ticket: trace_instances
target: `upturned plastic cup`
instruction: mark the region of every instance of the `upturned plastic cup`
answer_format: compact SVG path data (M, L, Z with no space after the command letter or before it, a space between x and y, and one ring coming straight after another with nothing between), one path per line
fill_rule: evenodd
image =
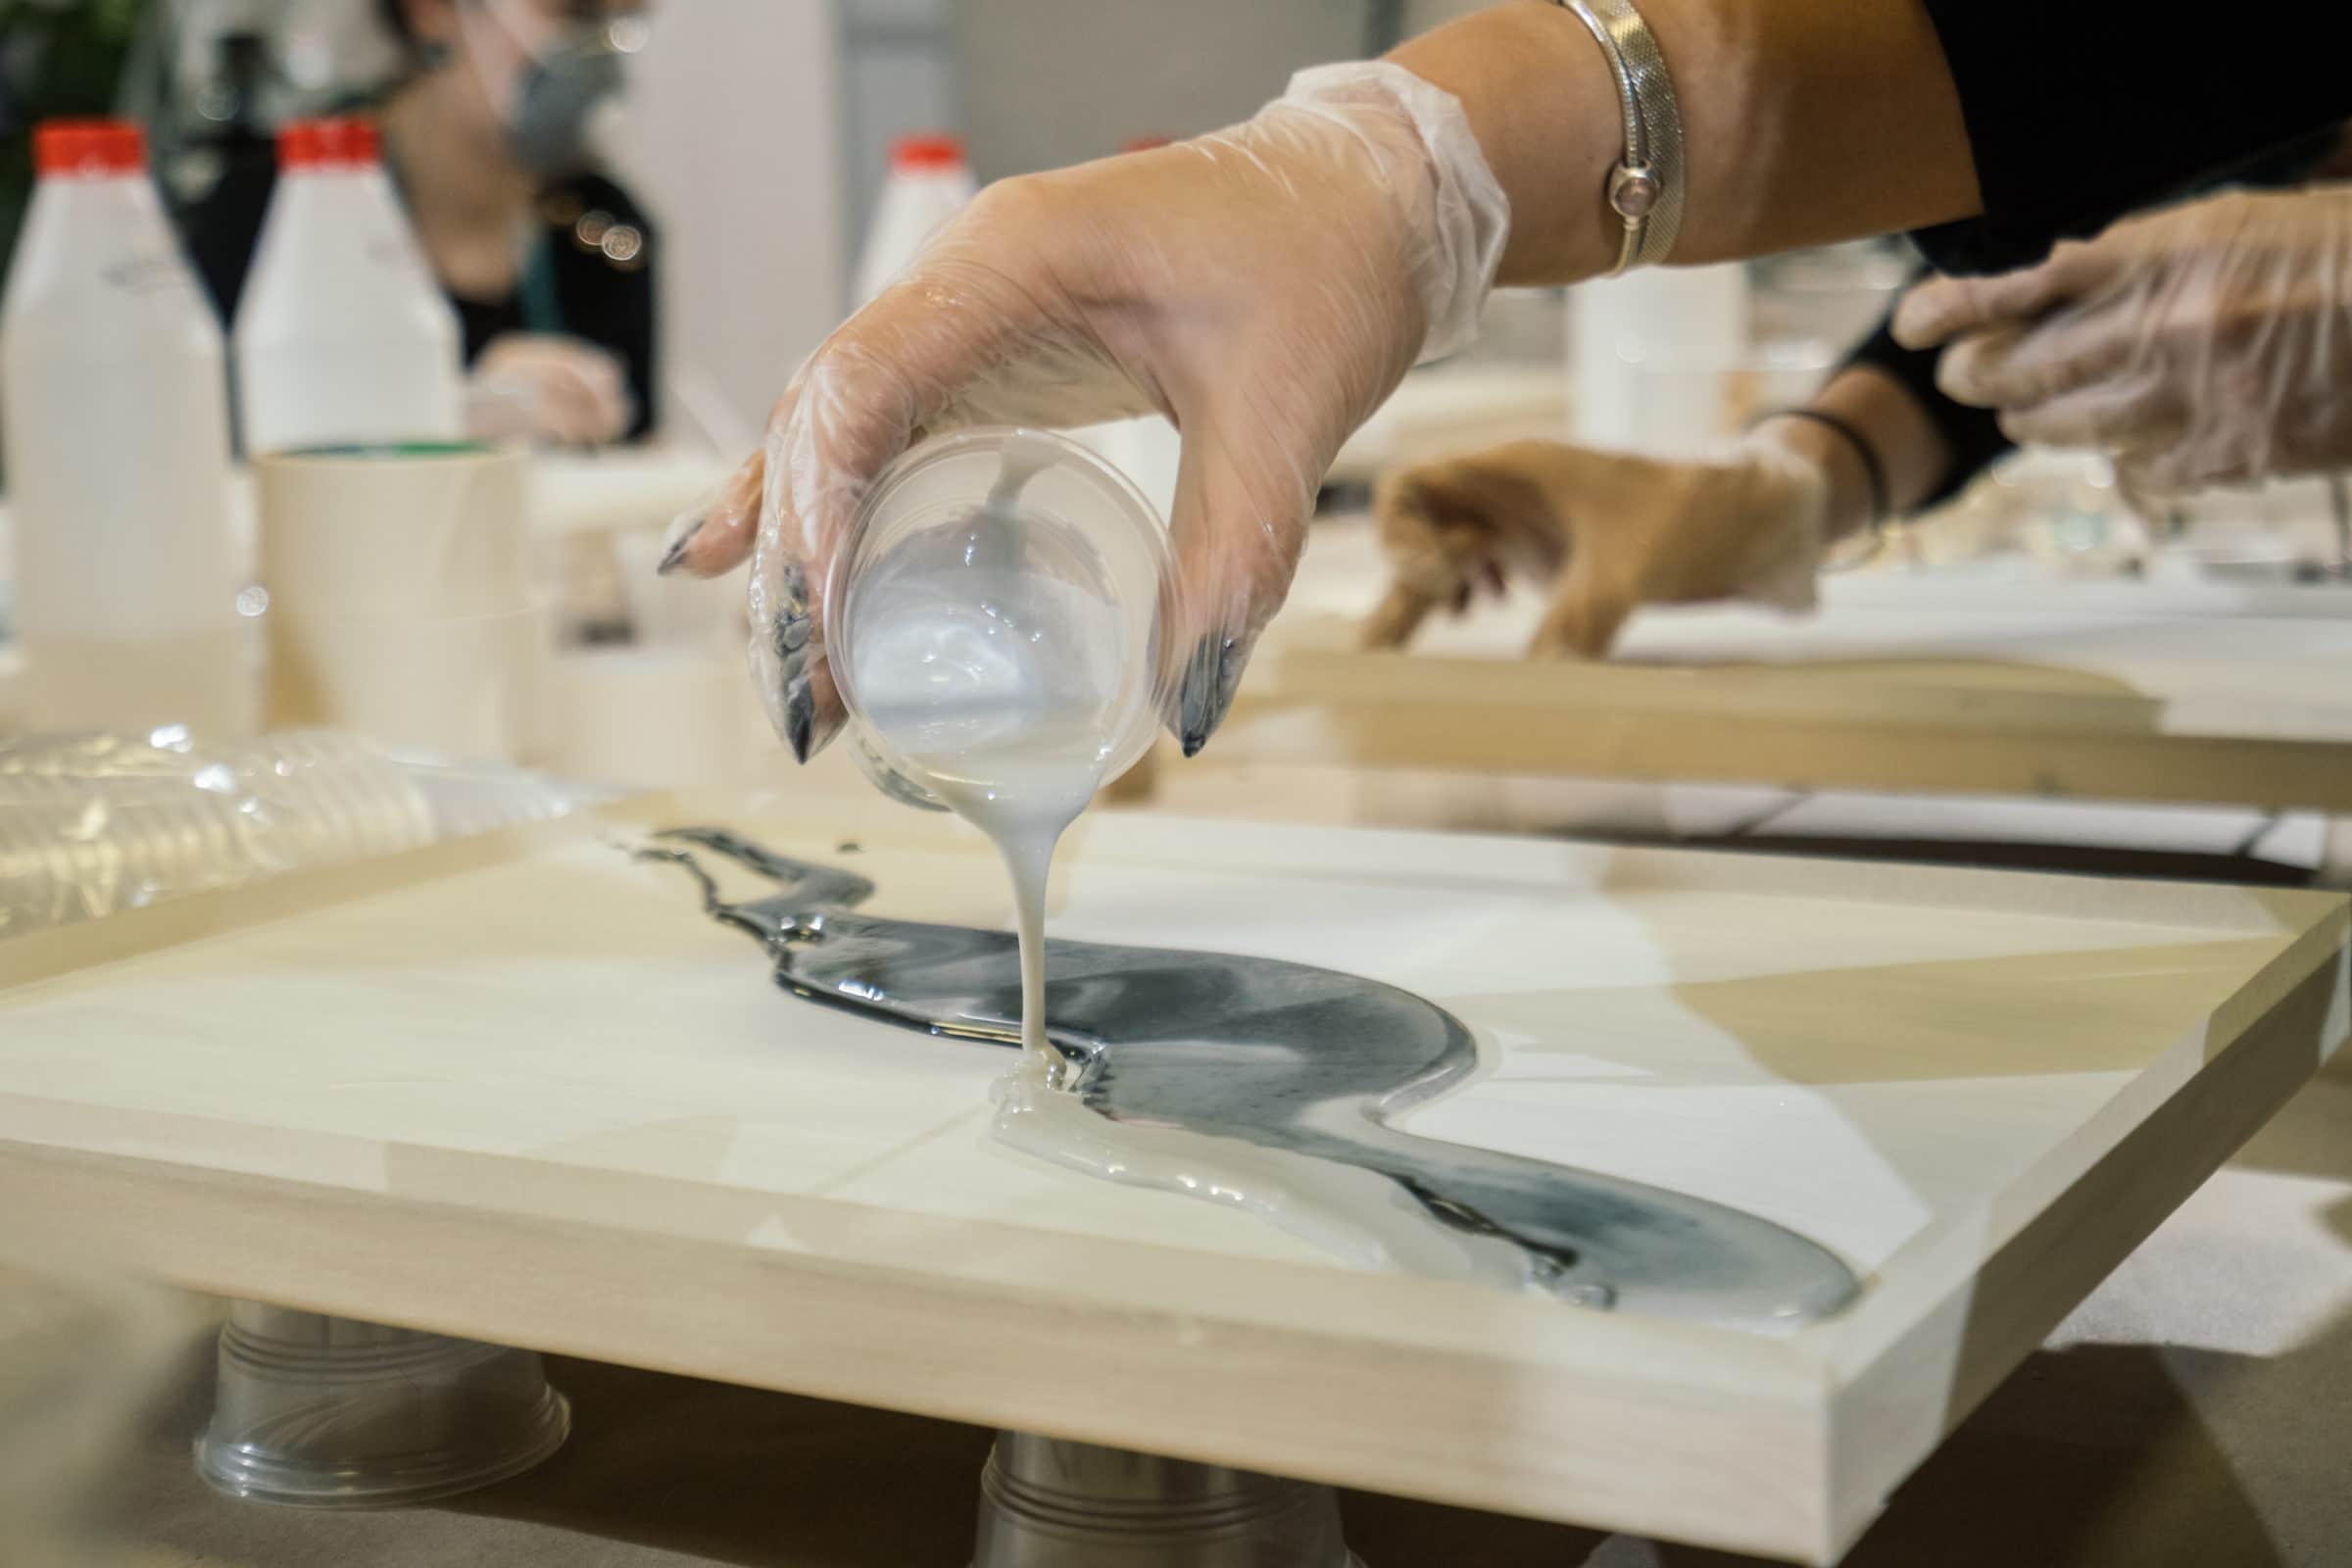
M983 1472L974 1568L1363 1568L1345 1544L1336 1494L1331 1487L1027 1434L1002 1432Z
M237 1497L315 1509L368 1508L425 1501L490 1485L529 1469L559 1448L569 1432L568 1402L548 1384L538 1352L238 1300L220 1340L218 1392L211 1422L195 1444L196 1472L213 1489Z
M847 741L861 770L889 796L930 809L948 808L908 761L909 749L939 749L943 732L956 747L1016 749L1046 713L1063 739L1074 729L1094 737L1103 779L1115 777L1148 750L1171 696L1174 674L1161 651L1171 590L1166 523L1131 481L1079 443L1057 433L1022 428L984 428L936 437L903 455L876 479L857 516L848 555L828 585L824 609L829 662L848 715Z

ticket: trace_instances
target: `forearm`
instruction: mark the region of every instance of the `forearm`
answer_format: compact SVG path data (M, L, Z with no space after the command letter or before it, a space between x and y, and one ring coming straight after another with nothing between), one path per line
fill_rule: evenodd
M1934 28L1916 0L1806 0L1805 4L1758 4L1748 0L1640 0L1667 62L1680 102L1688 170L1684 219L1673 261L1699 264L1961 219L1977 212L1980 198L1959 102ZM1512 230L1498 282L1512 284L1568 282L1604 272L1615 263L1621 231L1603 197L1608 170L1624 151L1620 100L1602 52L1578 18L1549 0L1510 0L1401 45L1390 58L1456 95L1511 205Z
M1915 509L1940 486L1954 460L1951 449L1933 419L1903 383L1871 365L1848 365L1820 389L1807 406L1834 416L1869 443L1879 462L1890 516L1899 516ZM1838 431L1814 420L1784 416L1766 420L1758 434L1817 464L1830 481L1830 536L1840 539L1872 524L1873 502L1869 474L1852 442Z

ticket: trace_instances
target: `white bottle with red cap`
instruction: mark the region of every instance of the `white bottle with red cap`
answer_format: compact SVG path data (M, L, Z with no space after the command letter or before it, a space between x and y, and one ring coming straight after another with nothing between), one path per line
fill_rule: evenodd
M962 142L953 135L927 133L900 137L893 145L890 172L881 189L856 273L854 305L860 307L873 299L925 248L932 236L973 199L978 187L967 163Z
M235 599L240 585L231 528L229 430L221 334L213 310L180 253L149 175L140 128L122 121L51 121L35 128L36 186L0 307L0 416L13 533L15 625L26 658L28 716L39 729L149 730L179 723L204 736L244 733L253 722L255 678Z
M241 440L247 457L321 445L447 441L463 435L462 333L454 310L438 286L380 164L376 130L363 119L296 121L279 134L280 172L232 330Z

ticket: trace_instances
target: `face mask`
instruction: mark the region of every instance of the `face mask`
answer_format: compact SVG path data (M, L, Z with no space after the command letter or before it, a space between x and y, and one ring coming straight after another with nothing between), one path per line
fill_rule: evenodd
M504 102L507 135L511 152L524 169L543 178L577 172L594 162L589 129L599 109L624 87L624 56L632 51L643 24L636 17L569 24L549 45L529 49L527 37L507 20L500 0L490 0L488 7L501 25L525 44L529 54Z

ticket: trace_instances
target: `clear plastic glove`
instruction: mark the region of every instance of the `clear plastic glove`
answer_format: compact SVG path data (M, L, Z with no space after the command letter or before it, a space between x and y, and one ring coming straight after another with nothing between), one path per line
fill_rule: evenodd
M475 439L531 441L564 446L609 445L626 435L635 414L624 366L612 354L587 340L555 334L507 333L490 340L474 363L466 388L466 423Z
M750 496L760 495L752 599L756 675L778 729L803 760L829 741L843 717L824 658L824 592L869 481L919 435L976 423L1070 426L1158 410L1182 429L1183 449L1171 531L1176 577L1167 615L1175 702L1165 721L1191 754L1221 720L1257 633L1285 598L1320 479L1345 438L1374 411L1417 359L1450 352L1470 337L1507 233L1507 205L1454 97L1396 66L1371 63L1301 72L1285 96L1240 126L1174 146L1001 183L986 190L894 285L826 341L795 378L772 415L765 449L709 507L679 520L669 563L706 575L731 568L755 548Z
M2231 193L2120 222L2089 242L2064 244L2039 266L1992 277L1931 279L1903 299L1892 323L1896 338L1913 348L1944 345L1937 383L1958 402L1999 410L2002 429L2017 441L2104 448L2135 488L2158 493L2352 466L2352 191L2323 188L2278 195Z
M1426 463L1385 476L1375 492L1375 520L1394 574L1392 589L1361 630L1366 647L1401 647L1434 608L1465 611L1481 592L1500 593L1512 577L1549 585L1549 601L1529 652L1597 658L1607 652L1626 618L1641 605L1747 599L1793 611L1809 609L1830 531L1831 485L1819 465L1758 432L1717 457L1676 463L1545 441L1520 441L1462 458Z

